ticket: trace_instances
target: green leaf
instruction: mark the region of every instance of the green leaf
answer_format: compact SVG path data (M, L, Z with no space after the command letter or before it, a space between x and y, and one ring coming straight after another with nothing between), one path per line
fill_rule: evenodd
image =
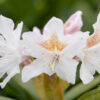
M96 89L91 91L90 91L86 93L76 100L100 100L100 89Z
M16 99L12 99L7 97L0 96L0 100L14 100Z
M38 99L37 99L33 93L33 92L34 90L32 86L33 84L34 86L34 82L32 85L27 84L30 86L24 85L26 83L21 83L20 79L17 75L15 79L13 78L6 86L3 90L6 94L8 96L15 98L19 100L40 100ZM29 91L28 89L29 87L33 89L33 90L33 91ZM32 93L31 94L31 92L32 92Z
M40 100L36 90L35 87L35 83L34 79L31 80L26 83L23 83L21 80L21 75L19 74L15 76L14 79L17 83L18 84L24 89L34 98L37 100Z
M85 85L85 84L80 83L74 86L68 91L66 92L64 96L64 100L73 100L79 96L87 91L88 91L93 88L97 86L99 83L100 85L100 75L99 75L97 76L96 76L94 80L90 83Z

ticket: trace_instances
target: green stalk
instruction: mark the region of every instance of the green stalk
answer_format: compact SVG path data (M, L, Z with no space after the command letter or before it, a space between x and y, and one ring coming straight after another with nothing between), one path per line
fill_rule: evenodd
M85 85L85 84L80 83L77 85L73 87L67 92L66 92L64 96L64 100L75 100L75 98L76 98L87 91L88 91L93 88L97 86L99 83L100 85L100 75L99 75L97 76L96 76L94 80L90 83Z

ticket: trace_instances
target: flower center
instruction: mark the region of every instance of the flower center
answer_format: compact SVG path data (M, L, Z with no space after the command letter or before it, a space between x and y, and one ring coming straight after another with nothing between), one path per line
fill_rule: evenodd
M68 44L63 43L59 40L57 35L53 34L49 40L47 40L40 44L42 47L51 51L58 50L58 51L62 51L67 45Z
M56 65L56 64L59 60L59 55L57 54L56 53L52 60L50 64L49 63L49 67L51 67L51 70L54 71L54 69Z
M96 30L96 33L92 36L89 38L88 38L87 42L87 46L85 47L89 48L99 43L100 43L100 33L99 35L98 30Z

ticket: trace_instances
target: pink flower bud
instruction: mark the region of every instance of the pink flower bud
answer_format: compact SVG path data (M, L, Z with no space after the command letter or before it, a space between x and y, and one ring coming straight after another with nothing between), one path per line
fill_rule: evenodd
M64 25L64 34L72 34L80 30L83 24L82 22L81 15L82 17L82 12L80 11L78 11L72 15L66 22Z
M34 27L33 29L33 33L34 32L38 34L42 34L41 33L38 27Z

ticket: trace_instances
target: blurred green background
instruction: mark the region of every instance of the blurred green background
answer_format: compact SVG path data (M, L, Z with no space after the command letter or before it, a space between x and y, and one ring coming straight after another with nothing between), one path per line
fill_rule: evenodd
M68 18L70 16L75 12L80 9L83 13L83 17L82 15L83 21L83 25L82 30L85 31L89 31L92 33L93 31L92 24L95 23L97 16L100 11L100 0L0 0L0 14L1 14L12 19L13 19L16 24L20 22L21 21L23 21L25 25L24 31L27 30L33 30L31 29L35 26L38 26L41 30L46 23L51 17L55 16L62 19L65 22ZM37 94L33 84L34 82L34 80L32 80L28 83L24 84L22 83L19 77L21 77L18 75L14 77L3 90L1 88L0 91L0 100L36 100L40 100ZM96 78L93 83L92 83L86 87L81 83L80 83L73 88L70 87L68 90L69 90L68 94L66 89L66 95L67 99L64 100L76 100L77 97L82 95L84 93L88 93L87 92L92 89L94 89L94 87L98 87L98 86L100 82L100 76ZM88 99L84 98L84 96L78 100L100 100L100 89L98 90L92 90L92 92L90 91L89 94L90 95L98 93L97 94L95 98L94 97L95 95L94 96L89 98L89 95L88 98ZM70 98L71 96L72 94L74 97L74 99ZM80 88L84 88L83 89L80 93ZM9 99L8 97L12 98L14 99ZM77 93L79 93L79 95L77 96ZM86 94L85 98L87 96L87 94ZM6 96L7 98L4 97ZM95 99L96 98L98 99Z
M96 20L97 14L99 13L100 9L100 0L0 0L0 14L1 14L5 16L9 17L13 19L15 23L17 23L22 20L27 27L31 30L32 30L33 26L37 26L41 29L42 29L46 22L53 16L59 17L60 18L64 21L72 14L78 10L84 11L83 12L83 20L84 22L83 31L87 31L88 30L92 32L92 26L91 26Z

